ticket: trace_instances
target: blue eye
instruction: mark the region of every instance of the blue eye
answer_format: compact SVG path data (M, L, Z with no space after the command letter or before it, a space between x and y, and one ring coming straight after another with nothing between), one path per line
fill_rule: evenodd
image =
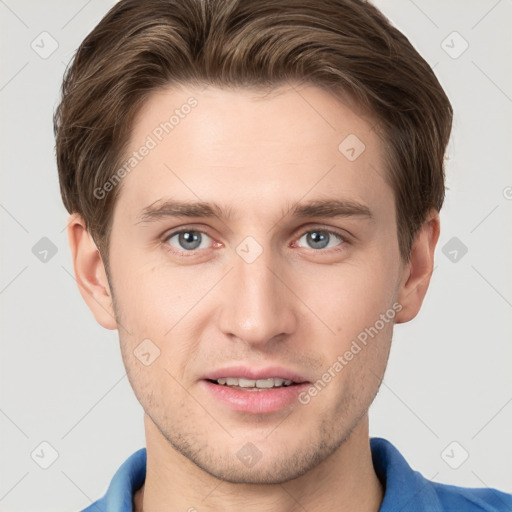
M326 230L313 230L305 233L299 238L299 242L302 238L306 237L306 243L313 249L323 249L335 247L340 244L331 244L333 237L337 238L342 244L344 241L344 239L338 234L334 232Z
M171 245L179 250L190 251L208 247L208 245L205 247L201 247L204 241L205 236L208 240L210 237L204 233L200 231L188 230L184 230L177 232L173 233L167 237L166 241ZM171 242L174 239L176 239L178 245L176 245Z

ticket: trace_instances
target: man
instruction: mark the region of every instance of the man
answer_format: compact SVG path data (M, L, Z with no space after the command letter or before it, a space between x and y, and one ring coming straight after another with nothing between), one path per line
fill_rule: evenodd
M63 83L63 96L55 117L58 167L63 201L71 215L68 232L75 273L83 297L101 326L118 330L122 355L130 383L145 412L146 447L132 455L117 472L105 496L86 510L125 511L335 510L380 511L510 510L512 496L490 489L467 489L430 482L411 469L395 447L381 438L369 439L368 410L383 378L395 323L405 323L417 315L430 281L444 195L444 154L451 130L452 107L432 71L406 39L371 5L357 0L150 0L146 2L120 1L82 43Z

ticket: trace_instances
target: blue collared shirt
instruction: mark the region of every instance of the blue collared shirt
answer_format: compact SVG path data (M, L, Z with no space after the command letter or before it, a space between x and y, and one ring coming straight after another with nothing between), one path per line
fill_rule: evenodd
M378 512L512 512L512 495L488 488L468 488L432 482L423 477L419 472L413 471L401 454L389 441L381 438L370 438L370 444L374 468L385 490L383 502ZM130 456L121 466L115 474L104 497L92 504L81 512L133 512L133 495L144 483L146 472L146 449L142 448Z

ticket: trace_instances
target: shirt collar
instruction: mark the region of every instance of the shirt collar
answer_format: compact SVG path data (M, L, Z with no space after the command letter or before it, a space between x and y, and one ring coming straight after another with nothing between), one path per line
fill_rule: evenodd
M439 512L443 510L433 485L417 471L413 471L399 451L387 440L378 437L370 439L370 444L374 469L384 489L384 497L379 512L404 512L412 510L424 512Z
M141 448L130 456L119 468L112 479L108 489L104 497L82 512L133 512L133 497L135 493L143 484L145 480L147 455L146 448Z

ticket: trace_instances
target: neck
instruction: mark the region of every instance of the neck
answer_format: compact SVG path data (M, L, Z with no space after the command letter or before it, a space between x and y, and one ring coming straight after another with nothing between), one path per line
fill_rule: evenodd
M356 510L360 512L378 512L383 498L383 488L374 471L369 443L367 414L365 415L350 435L332 455L304 475L282 484L259 485L253 484L234 484L220 480L206 473L175 450L162 435L150 419L145 417L147 449L147 468L145 484L134 496L134 512L154 512L158 510L174 510L210 512L221 510L230 512L242 509L248 512L265 510L275 512L304 511L340 512Z

